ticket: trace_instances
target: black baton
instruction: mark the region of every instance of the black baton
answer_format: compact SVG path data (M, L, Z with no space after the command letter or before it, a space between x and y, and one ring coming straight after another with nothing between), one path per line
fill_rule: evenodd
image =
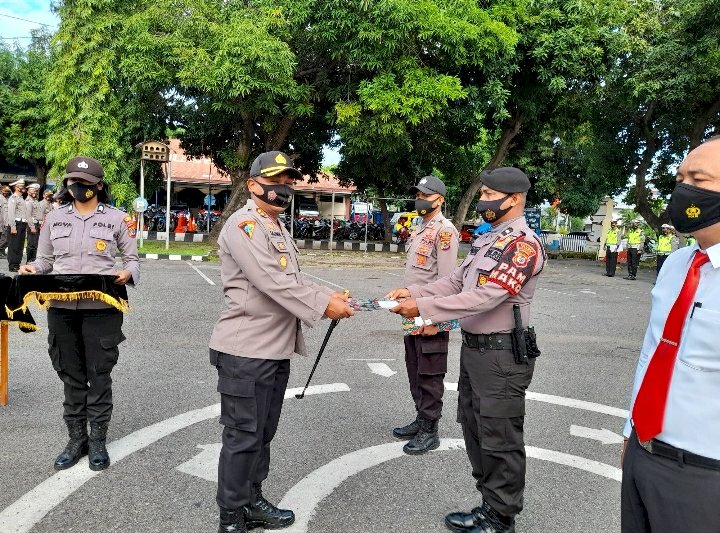
M321 347L315 361L308 379L301 393L294 395L298 399L303 399L306 391L317 367L333 330L339 322L339 319L335 319L331 321L331 322L321 346Z

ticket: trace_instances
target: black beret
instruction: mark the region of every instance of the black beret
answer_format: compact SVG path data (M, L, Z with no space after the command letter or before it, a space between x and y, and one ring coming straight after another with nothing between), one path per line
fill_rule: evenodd
M484 185L493 190L509 194L514 193L527 192L531 187L530 181L525 173L519 169L514 167L500 167L490 171L484 172L481 176L481 180Z

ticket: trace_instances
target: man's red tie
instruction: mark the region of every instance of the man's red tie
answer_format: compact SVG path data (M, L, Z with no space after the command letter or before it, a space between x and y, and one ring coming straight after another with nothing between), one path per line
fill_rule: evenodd
M634 403L632 417L636 433L641 443L650 440L662 432L664 417L669 389L684 323L695 296L700 278L700 267L709 261L709 257L704 253L698 250L695 254L684 283L676 300L671 309L665 324L661 339L648 366Z

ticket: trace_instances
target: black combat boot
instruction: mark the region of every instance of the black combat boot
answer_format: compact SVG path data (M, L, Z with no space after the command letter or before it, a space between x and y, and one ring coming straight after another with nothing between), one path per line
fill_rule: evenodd
M393 435L396 439L403 440L409 440L416 436L420 429L419 416L417 416L415 420L405 426L399 427L393 429Z
M472 509L469 513L457 512L446 515L445 520L445 524L448 529L457 533L466 532L475 527L483 517L480 506Z
M110 464L109 456L105 446L108 427L108 422L97 423L95 422L90 422L89 451L88 455L89 459L89 466L91 470L98 471L106 469Z
M220 522L218 530L218 533L247 533L247 530L245 520L245 508L241 508L236 510L230 510L220 509Z
M418 422L419 424L419 430L415 437L403 447L403 451L407 454L414 455L424 454L439 447L440 443L438 435L438 420L429 420L419 416Z
M80 458L88 453L88 443L87 422L84 420L65 420L68 430L69 440L64 450L56 459L53 466L57 470L63 470L72 467L78 462Z
M481 517L474 528L469 529L467 533L515 533L515 521L513 517L507 517L502 515L490 506L487 502L483 502L480 511Z
M248 529L252 529L262 527L265 529L281 529L289 526L295 522L295 516L293 511L280 509L265 499L262 494L261 485L254 486L254 498L250 505L245 507L245 521Z

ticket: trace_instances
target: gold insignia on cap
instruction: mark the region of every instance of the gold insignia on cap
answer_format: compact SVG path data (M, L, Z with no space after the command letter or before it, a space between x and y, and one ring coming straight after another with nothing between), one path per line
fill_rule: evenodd
M701 213L701 211L695 204L691 204L691 206L686 209L686 214L688 218L692 218L693 219L698 218Z
M278 154L275 159L276 162L280 164L287 164L287 161L283 154Z
M287 257L283 255L279 259L279 264L280 266L283 270L286 269L287 265Z
M106 241L98 240L95 245L96 249L97 250L101 252L105 251L107 247Z

